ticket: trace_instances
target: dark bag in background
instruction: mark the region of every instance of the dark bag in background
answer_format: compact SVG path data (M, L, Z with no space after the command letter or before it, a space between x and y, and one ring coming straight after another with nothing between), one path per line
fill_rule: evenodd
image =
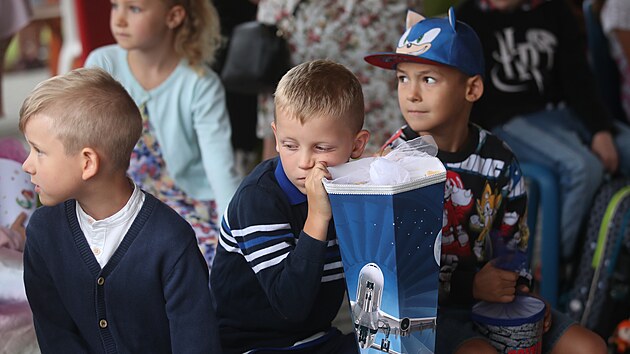
M618 178L603 185L596 194L589 218L583 249L573 285L568 295L568 314L574 319L606 339L613 333L615 325L630 315L630 178Z
M273 90L283 75L291 68L290 59L290 54L287 43L276 26L263 24L256 21L249 21L235 27L232 33L224 66L221 73L221 78L226 90L237 93L246 94L256 94L268 90Z

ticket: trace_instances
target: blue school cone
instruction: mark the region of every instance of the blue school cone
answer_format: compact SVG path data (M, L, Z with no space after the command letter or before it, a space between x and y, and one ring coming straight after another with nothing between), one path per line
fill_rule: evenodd
M435 346L439 266L445 177L446 173L440 162L441 170L424 178L396 185L336 184L330 181L323 181L332 206L333 217L340 248L357 340L362 353L433 353Z

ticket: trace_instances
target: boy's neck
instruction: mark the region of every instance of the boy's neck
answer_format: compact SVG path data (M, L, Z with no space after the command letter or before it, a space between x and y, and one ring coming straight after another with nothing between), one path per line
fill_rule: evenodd
M82 197L77 199L82 209L95 220L102 220L113 215L122 209L128 202L134 190L134 185L128 177L124 175L112 176L98 180L91 181L86 193Z
M434 138L439 150L452 153L458 152L465 144L468 138L469 132L469 127L467 123L465 124L452 125L446 129L442 129L438 131L426 132L420 132L420 135L430 135Z

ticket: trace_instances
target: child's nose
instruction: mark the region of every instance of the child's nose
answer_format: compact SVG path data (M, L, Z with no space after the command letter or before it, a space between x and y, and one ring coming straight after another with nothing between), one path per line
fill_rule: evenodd
M22 165L22 167L23 171L24 171L30 175L32 175L34 174L34 170L32 166L31 159L32 154L29 154L27 158Z
M420 90L417 86L414 86L410 88L407 94L407 99L412 102L415 102L422 101L422 98Z
M112 20L115 25L119 27L123 26L126 24L126 20L125 16L124 11L118 10L113 10L111 14Z
M299 164L298 166L302 169L309 169L313 167L314 165L314 160L312 154L309 152L302 152L300 155L299 160Z

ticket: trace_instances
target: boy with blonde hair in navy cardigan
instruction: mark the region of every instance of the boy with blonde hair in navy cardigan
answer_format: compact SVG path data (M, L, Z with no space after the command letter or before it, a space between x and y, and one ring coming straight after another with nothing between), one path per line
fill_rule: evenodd
M191 226L171 209L133 184L126 175L131 152L142 131L140 112L125 89L107 73L99 69L78 69L65 75L51 78L38 85L24 101L20 114L20 128L32 150L22 168L29 174L43 205L32 216L26 230L27 236L24 259L24 278L27 295L33 314L37 337L42 352L65 353L216 353L218 340L208 284L208 272Z

